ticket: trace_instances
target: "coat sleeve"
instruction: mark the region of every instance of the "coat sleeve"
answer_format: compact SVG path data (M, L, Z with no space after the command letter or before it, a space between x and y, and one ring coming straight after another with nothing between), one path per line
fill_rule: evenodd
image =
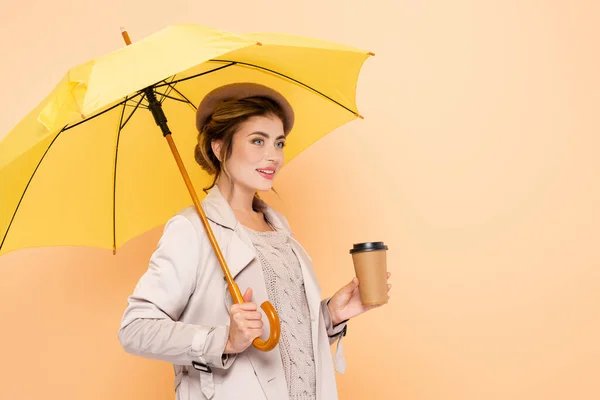
M338 324L334 326L332 320L329 310L327 306L330 299L330 297L321 301L321 305L322 311L324 317L325 325L329 339L330 344L332 344L337 340L346 335L347 327L348 320L343 321Z
M343 321L334 326L327 305L330 299L330 297L321 301L321 307L325 325L330 345L337 341L337 345L334 356L334 364L335 368L338 372L343 374L346 370L346 362L343 347L342 345L343 337L346 336L348 320Z
M157 247L150 260L148 268L138 282L133 293L128 299L128 305L124 313L118 333L118 338L125 351L131 354L180 365L193 365L197 363L217 368L228 368L235 359L235 355L223 355L229 332L228 325L214 326L205 326L183 323L178 320L195 288L196 278L200 256L199 242L195 228L187 218L181 215L176 215L167 222Z

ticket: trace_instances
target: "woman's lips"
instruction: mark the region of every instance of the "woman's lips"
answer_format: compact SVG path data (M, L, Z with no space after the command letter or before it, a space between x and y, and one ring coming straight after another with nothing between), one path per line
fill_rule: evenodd
M266 168L262 169L257 169L257 171L262 177L266 179L271 180L274 178L275 173L275 169L271 168Z

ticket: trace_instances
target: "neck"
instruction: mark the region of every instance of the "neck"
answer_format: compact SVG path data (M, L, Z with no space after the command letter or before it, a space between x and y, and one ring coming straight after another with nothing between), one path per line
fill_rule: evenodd
M239 185L232 185L228 177L223 173L218 180L217 185L223 196L228 202L235 213L250 214L254 213L253 206L255 191L249 190Z

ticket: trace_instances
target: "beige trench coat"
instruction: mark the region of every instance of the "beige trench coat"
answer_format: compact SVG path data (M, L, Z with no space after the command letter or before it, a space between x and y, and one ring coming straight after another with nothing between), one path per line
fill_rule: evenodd
M229 308L233 303L222 271L201 221L193 206L183 210L168 221L147 270L140 279L128 301L118 333L119 341L127 353L174 364L176 400L214 399L275 400L288 399L287 388L279 346L268 352L257 351L252 345L242 353L223 356L229 328ZM294 250L301 264L311 318L313 346L316 364L317 400L333 400L338 398L334 370L344 373L345 364L341 342L346 333L346 322L333 327L326 304L329 299L321 299L321 292L309 255L293 237L289 224L283 215L263 203L266 216L276 229L288 233ZM253 301L259 305L268 299L262 269L249 237L238 222L233 211L216 185L201 203L228 266L242 293L250 286L253 290ZM269 323L261 308L265 325L263 340L269 337ZM338 340L335 356L332 361L330 346Z

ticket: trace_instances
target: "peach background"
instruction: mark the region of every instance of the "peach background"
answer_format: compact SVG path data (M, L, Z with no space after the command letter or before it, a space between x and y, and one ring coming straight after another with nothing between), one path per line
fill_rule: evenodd
M0 35L2 86L0 136L6 132L56 84L68 67L123 45L118 28L124 24L134 40L172 23L193 22L233 31L282 31L319 37L362 47L378 54L366 63L359 87L360 112L366 116L321 140L287 167L276 184L283 200L271 197L273 204L286 212L297 234L314 258L325 295L331 293L353 276L348 247L362 240L384 240L390 245L389 260L394 287L389 305L353 320L345 344L349 370L338 378L341 399L547 400L600 398L600 190L599 123L600 89L598 46L600 6L589 1L510 1L308 0L292 2L270 0L214 2L141 0L92 2L23 0L2 4ZM100 250L56 248L20 251L0 258L0 399L173 399L171 366L126 355L119 346L116 334L126 298L142 271L160 233L159 228L131 242L115 256Z

